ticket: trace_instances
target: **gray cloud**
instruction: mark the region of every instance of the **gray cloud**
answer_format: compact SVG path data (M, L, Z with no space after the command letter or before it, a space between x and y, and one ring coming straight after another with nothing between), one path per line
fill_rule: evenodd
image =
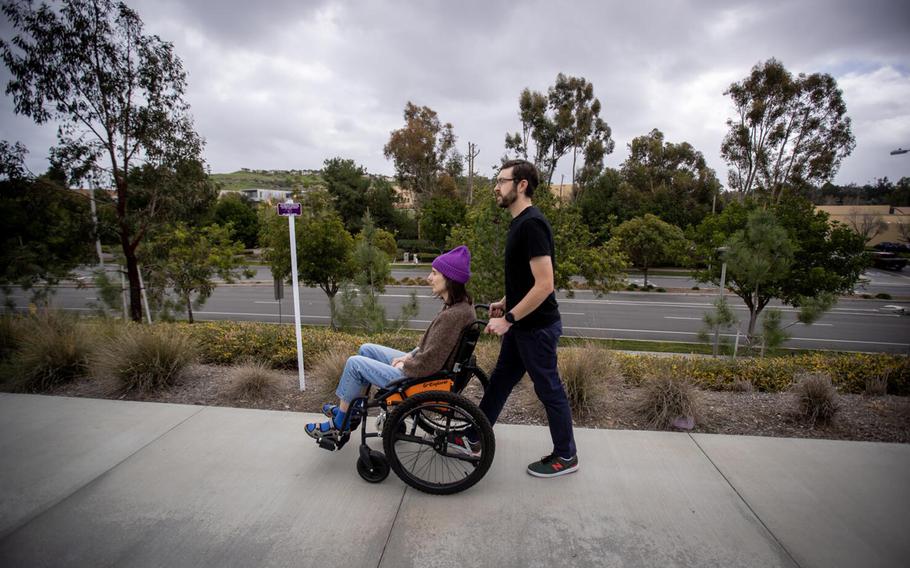
M740 1L547 2L301 2L286 0L252 3L233 0L214 2L132 0L148 31L173 42L189 73L189 97L199 132L207 139L206 157L214 172L241 168L314 168L333 155L353 158L373 172L392 173L392 166L381 153L390 131L402 125L401 111L408 100L435 109L443 121L453 123L463 152L470 140L480 147L479 167L485 174L503 153L503 134L518 129L517 98L523 87L546 92L558 72L583 76L593 83L618 147L606 164L618 167L632 138L659 127L670 142L688 141L703 153L724 181L726 169L718 153L732 107L723 93L730 83L746 76L754 64L776 56L793 72L833 73L844 92L858 144L835 181L864 183L882 175L894 179L910 174L910 160L887 155L893 147L910 145L910 41L910 11L902 1L798 0ZM0 102L0 135L30 144L33 162L38 163L53 140L53 127L36 128L13 114L9 99ZM563 163L556 175L571 175ZM9 37L5 21L0 32Z

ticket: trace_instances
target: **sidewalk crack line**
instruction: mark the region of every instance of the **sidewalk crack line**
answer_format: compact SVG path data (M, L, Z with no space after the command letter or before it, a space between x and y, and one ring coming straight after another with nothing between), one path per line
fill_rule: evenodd
M386 541L381 552L379 560L377 564L377 568L381 566L385 553L391 538L394 527L401 510L403 503L405 497L408 490L406 485L401 497L399 504L390 526Z
M797 568L801 568L801 566L786 547L771 530L761 518L731 481L710 457L706 451L701 446L691 433L687 434L696 446L742 502L781 549Z

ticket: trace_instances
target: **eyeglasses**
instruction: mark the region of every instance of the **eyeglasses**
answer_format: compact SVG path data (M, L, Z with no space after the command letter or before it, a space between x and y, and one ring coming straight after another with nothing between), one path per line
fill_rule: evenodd
M521 181L516 178L497 178L494 184L494 187L498 187L505 183L506 182L510 182Z

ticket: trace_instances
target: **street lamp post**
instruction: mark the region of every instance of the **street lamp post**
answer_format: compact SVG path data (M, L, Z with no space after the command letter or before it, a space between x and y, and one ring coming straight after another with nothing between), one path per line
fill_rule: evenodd
M723 246L716 249L716 250L722 262L721 275L719 290L719 306L722 302L724 297L726 270L726 253L729 247ZM719 348L719 323L715 328L713 347L713 354L716 358L718 354Z

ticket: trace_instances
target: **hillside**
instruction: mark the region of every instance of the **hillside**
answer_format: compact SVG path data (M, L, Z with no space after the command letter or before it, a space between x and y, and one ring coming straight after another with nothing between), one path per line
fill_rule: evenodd
M211 174L211 178L221 185L221 189L228 190L238 190L254 188L275 189L291 189L295 187L306 187L321 181L321 176L317 173L311 171L291 170L256 170L242 169L231 173L221 173Z

